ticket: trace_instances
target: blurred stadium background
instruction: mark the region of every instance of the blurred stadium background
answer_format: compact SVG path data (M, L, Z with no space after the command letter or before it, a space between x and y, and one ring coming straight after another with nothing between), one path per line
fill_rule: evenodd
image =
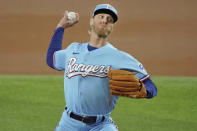
M115 6L119 12L119 20L115 27L114 31L111 36L110 42L118 48L131 54L144 64L145 67L151 75L192 76L197 76L197 55L196 51L197 47L197 15L195 15L197 8L196 9L197 1L195 0L148 0L128 0L124 1L118 0L110 0L106 1L96 0L85 0L81 1L73 0L21 0L0 0L0 30L0 74L62 74L63 72L54 71L48 68L45 63L46 52L51 38L58 22L65 9L66 10L79 12L80 16L80 22L75 26L65 31L63 47L74 41L85 42L89 40L89 37L87 32L89 25L89 19L96 4L105 3L109 3Z

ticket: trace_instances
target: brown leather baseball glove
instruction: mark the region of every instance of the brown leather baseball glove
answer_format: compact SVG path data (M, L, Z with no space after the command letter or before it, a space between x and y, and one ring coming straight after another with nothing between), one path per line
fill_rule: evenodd
M124 70L110 70L107 75L109 78L109 84L110 92L112 95L121 96L129 97L134 98L144 98L148 95L147 94L144 84L135 76L136 72L131 72Z

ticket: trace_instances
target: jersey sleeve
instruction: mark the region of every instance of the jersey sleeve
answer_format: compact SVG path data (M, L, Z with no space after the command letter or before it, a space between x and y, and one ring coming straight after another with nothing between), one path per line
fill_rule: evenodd
M123 66L124 64L127 69L125 70L137 72L136 77L138 77L139 80L145 84L145 86L147 93L147 98L151 98L157 95L157 89L155 85L150 78L150 77L146 70L140 62L130 55L126 53L124 59L123 64Z
M141 63L138 63L137 67L138 65L139 69L141 72L139 72L135 75L139 78L138 79L142 81L148 79L150 77L146 70Z
M53 64L55 69L58 70L64 70L65 69L66 57L66 50L62 50L54 52L53 59Z
M65 70L65 65L66 67L65 63L66 65L67 57L68 57L71 52L72 54L72 51L77 47L75 46L79 44L77 43L71 43L66 49L62 50L61 50L54 52L53 59L53 64L55 69L61 71L61 70Z
M121 69L127 70L133 72L137 72L136 76L141 80L141 79L148 78L149 76L146 70L143 66L142 63L139 62L139 61L129 54L124 52L121 52L121 58L118 59L122 60L120 62L120 68L121 66L120 70Z

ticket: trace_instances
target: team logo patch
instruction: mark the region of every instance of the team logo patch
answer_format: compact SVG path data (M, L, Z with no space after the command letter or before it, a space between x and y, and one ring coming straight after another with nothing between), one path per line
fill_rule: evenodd
M111 8L113 7L109 4L105 4L107 9Z
M144 68L142 64L140 64L138 65L141 70L144 70Z
M81 64L77 63L77 59L75 58L70 58L68 62L67 70L66 75L69 79L70 78L74 76L81 75L82 77L91 76L103 78L107 77L106 76L106 75L110 69L111 68L110 66L98 65L89 65Z

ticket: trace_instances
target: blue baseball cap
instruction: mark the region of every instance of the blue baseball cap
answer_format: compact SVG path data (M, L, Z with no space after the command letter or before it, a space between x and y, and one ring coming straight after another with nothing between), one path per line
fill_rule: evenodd
M101 13L106 13L112 16L114 20L114 24L118 19L118 12L117 11L112 5L108 4L99 4L99 6L98 4L94 10L93 15L94 16Z

